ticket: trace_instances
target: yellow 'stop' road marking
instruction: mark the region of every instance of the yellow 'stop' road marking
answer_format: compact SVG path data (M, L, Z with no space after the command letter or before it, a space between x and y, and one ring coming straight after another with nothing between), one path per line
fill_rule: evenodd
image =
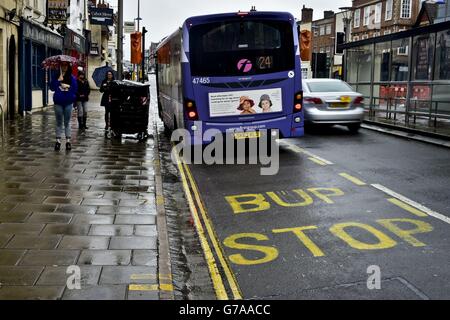
M388 201L397 206L419 217L428 217L428 215L423 212L395 198L390 198L392 199L388 199Z
M204 251L206 260L216 294L217 298L220 300L227 300L229 299L217 266L214 256L210 247L200 220L199 215L190 192L188 182L182 165L178 155L175 151L174 153L177 160L177 164L180 171L181 176L183 185L191 212L193 217L201 245Z
M208 216L201 200L197 186L188 166L184 164L185 169L192 186L195 196L207 229L209 235L214 247L220 262L223 268L232 292L235 300L242 299L242 295L235 278L229 266L224 257L223 252L220 246L210 220Z
M344 178L348 180L358 186L366 186L366 183L357 178L354 177L346 173L340 173L339 175Z
M418 210L427 214L428 215L447 223L450 224L450 218L434 211L420 204L389 189L381 185L377 184L372 184L373 187L401 201Z

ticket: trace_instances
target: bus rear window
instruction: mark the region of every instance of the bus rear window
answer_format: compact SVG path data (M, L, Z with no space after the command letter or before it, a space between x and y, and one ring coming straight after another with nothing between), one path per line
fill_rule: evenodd
M237 76L263 74L291 70L295 68L295 57L292 28L291 23L280 21L264 21L241 20L229 22L221 22L194 26L190 31L190 54L191 72L193 76Z

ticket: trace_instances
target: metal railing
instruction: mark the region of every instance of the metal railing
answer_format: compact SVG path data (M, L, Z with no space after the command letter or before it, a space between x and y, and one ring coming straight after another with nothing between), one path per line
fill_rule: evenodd
M368 111L368 117L370 120L383 119L396 122L401 121L407 126L412 124L416 125L419 119L426 120L428 121L428 127L435 129L438 127L439 122L444 122L448 132L450 132L450 108L440 109L439 107L443 105L450 106L450 101L434 101L428 100L412 99L407 103L405 97L387 98L381 98L373 97L370 105L366 107L366 111Z

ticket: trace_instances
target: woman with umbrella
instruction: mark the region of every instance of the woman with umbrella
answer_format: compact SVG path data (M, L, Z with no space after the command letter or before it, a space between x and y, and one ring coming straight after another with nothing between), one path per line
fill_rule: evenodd
M70 122L72 114L73 106L77 96L77 81L73 75L72 75L70 62L66 61L59 61L60 68L59 77L55 77L50 84L50 90L55 92L53 96L56 120L56 138L55 151L60 151L61 147L61 142L63 131L65 131L66 143L66 150L70 151L72 149L71 140L71 131Z
M103 94L101 101L101 106L105 106L105 133L108 133L110 126L110 116L111 112L112 98L111 85L114 80L114 75L112 71L108 71L106 75L106 77L103 81L101 85L100 90Z

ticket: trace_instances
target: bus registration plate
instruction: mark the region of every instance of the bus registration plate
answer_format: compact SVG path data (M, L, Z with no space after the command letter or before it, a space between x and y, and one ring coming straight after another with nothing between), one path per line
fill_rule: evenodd
M238 133L234 133L234 137L236 140L251 139L256 139L261 137L261 133L259 132L240 132Z

